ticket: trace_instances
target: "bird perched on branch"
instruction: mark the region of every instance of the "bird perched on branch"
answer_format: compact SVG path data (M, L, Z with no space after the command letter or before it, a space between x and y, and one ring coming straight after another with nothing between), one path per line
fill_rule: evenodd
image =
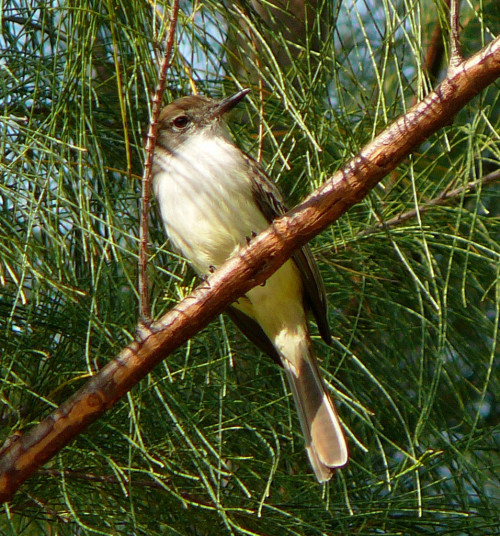
M215 100L199 95L180 98L164 108L160 116L153 166L153 187L165 229L172 246L182 254L200 275L207 275L213 268L221 265L247 243L247 238L266 229L275 218L287 212L281 195L257 162L247 155L231 141L224 117L249 91L244 89L225 99ZM265 283L252 289L230 307L229 314L246 336L283 366L296 404L310 462L319 482L330 480L332 469L347 464L348 452L344 436L333 404L326 390L314 355L306 317L306 310L312 310L322 337L328 344L332 341L327 320L327 305L323 283L309 248L305 246L293 254Z

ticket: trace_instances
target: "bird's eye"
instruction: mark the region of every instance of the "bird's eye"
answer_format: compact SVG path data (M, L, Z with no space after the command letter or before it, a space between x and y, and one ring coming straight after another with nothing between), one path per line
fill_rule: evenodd
M173 126L178 129L184 129L189 123L189 118L185 115L180 115L173 120Z

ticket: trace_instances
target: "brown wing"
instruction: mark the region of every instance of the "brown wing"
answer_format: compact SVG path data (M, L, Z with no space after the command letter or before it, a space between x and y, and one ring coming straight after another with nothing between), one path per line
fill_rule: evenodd
M254 320L240 310L233 306L230 306L226 311L227 314L245 336L263 352L272 358L277 364L282 365L281 359L278 352L259 324Z
M331 344L331 336L327 316L327 302L324 284L309 246L305 245L291 256L299 269L304 287L306 306L311 309L316 320L321 335L326 344ZM284 214L287 210L285 203L277 187L271 182L258 163L248 156L247 161L250 168L251 175L258 174L259 180L252 183L254 198L270 224L277 217Z
M292 257L299 269L304 287L305 291L306 304L312 311L318 326L320 334L326 344L331 345L332 341L328 319L328 307L326 299L326 293L323 280L320 273L309 246L305 245L304 247L294 253Z

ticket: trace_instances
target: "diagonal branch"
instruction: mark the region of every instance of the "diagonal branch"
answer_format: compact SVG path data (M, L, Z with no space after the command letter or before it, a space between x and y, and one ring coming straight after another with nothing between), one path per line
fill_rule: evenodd
M467 193L475 191L479 188L495 182L500 181L500 169L488 174L481 178L450 190L446 189L436 197L418 206L418 208L399 214L394 217L384 221L380 221L371 227L356 234L356 240L369 236L377 232L381 229L389 229L400 225L414 218L419 214L423 214L429 211L435 207L444 205L461 196ZM336 251L340 250L337 246Z
M190 295L151 326L151 331L128 346L83 387L41 423L25 434L8 440L0 456L0 501L7 501L17 489L30 475L112 406L171 352L193 336L240 296L266 279L290 257L294 250L303 245L337 219L362 198L386 175L431 135L451 122L455 114L480 91L500 77L500 37L473 56L456 66L433 92L390 125L317 191L296 208L277 220L237 255L228 261L205 281Z

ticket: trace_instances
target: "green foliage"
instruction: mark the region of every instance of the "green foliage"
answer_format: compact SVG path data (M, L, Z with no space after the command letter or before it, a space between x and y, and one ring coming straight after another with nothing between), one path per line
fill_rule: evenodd
M348 432L352 461L323 488L316 483L307 464L296 416L278 368L242 338L224 317L169 357L123 400L21 487L0 518L0 535L82 534L213 535L225 534L292 535L494 534L498 529L500 496L498 330L500 315L499 183L482 181L500 168L499 84L484 91L446 128L426 142L364 200L313 242L328 289L334 348L314 342ZM144 137L168 20L168 5L136 1L34 2L7 0L3 3L0 70L1 129L0 194L0 439L36 424L133 338L137 317L138 206ZM261 147L267 168L293 204L324 182L371 138L433 87L423 65L435 23L448 24L442 1L387 0L371 11L364 2L321 2L310 11L306 34L290 35L276 16L259 17L246 2L206 2L182 2L174 63L168 74L166 101L193 90L219 97L241 87L253 87L244 112L235 117L234 134L243 148L256 155ZM157 220L153 214L151 274L155 317L186 295L194 281L180 259L169 253ZM500 13L494 0L462 9L463 49L472 54L499 33ZM428 204L454 188L457 194L445 204ZM415 209L425 209L395 223L393 219Z

